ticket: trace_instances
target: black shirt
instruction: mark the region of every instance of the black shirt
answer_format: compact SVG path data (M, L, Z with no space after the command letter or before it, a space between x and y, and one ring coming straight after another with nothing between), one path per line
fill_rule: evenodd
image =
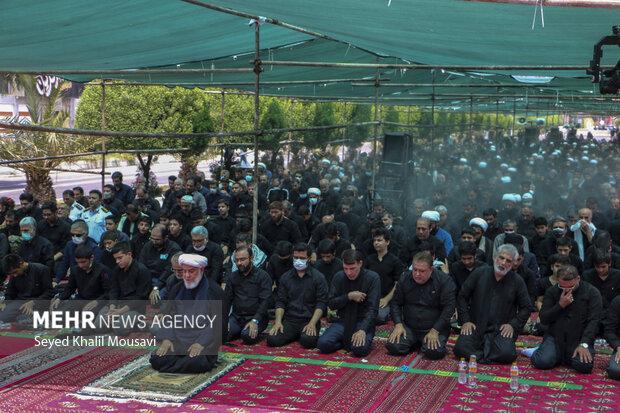
M191 239L188 235L183 232L180 232L178 236L174 236L170 233L168 233L167 237L169 241L176 243L181 249L182 251L186 251L188 247L190 247L192 243Z
M109 297L113 303L118 300L147 300L152 287L150 271L141 263L137 260L133 259L129 267L124 270L117 266L111 271ZM123 306L125 303L119 303L119 306Z
M284 317L296 320L310 320L317 309L321 309L325 315L327 309L328 289L325 278L322 274L312 267L308 267L303 277L300 277L295 269L288 271L281 277L278 289L275 308L281 308L285 310Z
M211 222L216 226L217 230L220 235L220 243L225 244L234 249L235 244L235 240L233 237L236 231L236 220L229 215L225 218L218 216L209 220Z
M380 283L380 278L378 274L372 271L362 268L357 278L352 281L341 270L334 275L330 289L328 305L330 309L337 310L337 317L344 321L348 307L357 307L356 321L359 325L358 329L368 331L374 328L375 319L377 315L381 290ZM366 294L366 299L360 303L349 300L348 295L352 291L359 291Z
M457 298L457 306L460 323L473 322L476 326L477 332L481 334L488 331L497 331L502 324L510 324L515 332L515 337L521 331L533 309L525 283L521 277L513 271L509 271L500 281L496 280L493 267L485 266L475 270L465 281Z
M342 261L338 258L334 258L330 263L326 263L321 259L317 260L314 267L321 273L325 276L328 286L331 286L332 281L333 277L337 272L342 271L343 267Z
M526 285L531 302L534 303L537 297L537 292L536 281L539 279L533 271L522 263L522 265L515 272L522 278Z
M273 245L282 240L291 242L293 245L301 241L301 234L296 223L284 216L279 223L275 223L270 217L261 223L259 232L270 241Z
M586 343L592 346L596 335L599 329L599 323L601 318L602 304L601 295L595 287L585 282L581 282L578 288L572 293L574 301L564 309L559 305L559 300L563 290L557 286L547 289L540 312L541 323L548 326L547 333L555 338L556 346L560 351L560 357L565 361L570 360L575 349L580 343Z
M263 270L252 267L250 271L247 275L243 275L238 271L232 272L225 286L225 293L226 301L232 308L232 314L244 319L255 319L261 321L267 319L267 311L272 294L272 281L269 275ZM224 312L230 313L228 310Z
M449 264L449 274L453 280L455 284L456 288L456 295L460 292L461 287L463 284L473 271L482 266L486 265L485 262L476 259L474 262L474 265L471 270L466 268L463 264L460 259L452 263Z
M208 240L205 247L202 251L195 250L192 244L184 251L191 254L197 254L207 258L208 262L204 275L213 280L217 283L221 282L222 278L224 255L220 245Z
M76 299L81 300L104 300L108 298L109 284L109 280L108 269L99 263L93 262L91 269L87 272L83 270L78 266L72 266L69 273L69 280L62 292L59 295L59 299L64 300L68 299L77 291Z
M172 273L171 260L172 256L181 251L180 247L175 243L165 239L163 246L159 249L155 247L152 241L147 242L142 249L138 260L147 267L151 274L151 278L156 278L159 280L153 286L160 288L164 286L168 277Z
M28 267L21 276L13 277L9 280L5 296L5 300L44 300L49 299L53 296L52 281L52 277L50 268L44 265L36 263L28 263Z
M450 320L455 310L456 295L454 283L450 277L434 268L429 279L425 284L419 284L414 280L411 272L407 272L402 275L396 287L394 296L390 303L391 314L395 323L403 323L414 331L427 331L433 328L446 336L450 329Z
M269 259L266 266L266 270L271 277L276 286L278 285L280 280L281 276L292 268L292 257L282 260L277 254L273 254Z
M620 346L620 295L612 300L608 308L606 316L604 322L604 326L605 338L614 351Z
M417 236L412 237L408 243L406 248L408 256L407 255L407 260L403 260L409 263L415 254L421 251L419 247L421 243L425 241L430 243L434 246L435 252L435 259L443 262L446 258L446 254L445 247L442 241L431 234L428 239L424 240L420 240Z
M404 270L404 266L401 260L393 254L389 252L380 260L377 253L373 254L367 257L364 262L364 267L379 274L381 285L381 297L385 297L392 289Z
M21 241L17 253L24 261L32 263L33 262L48 266L52 271L53 267L53 246L47 239L37 234L31 241Z
M595 269L591 269L584 272L582 278L596 288L600 293L602 297L602 301L603 309L606 310L611 302L620 292L620 270L609 268L608 275L604 280L599 277Z
M53 254L63 251L66 244L71 238L70 227L71 226L59 218L54 224L50 224L45 220L40 222L37 227L37 234L47 239L52 245Z

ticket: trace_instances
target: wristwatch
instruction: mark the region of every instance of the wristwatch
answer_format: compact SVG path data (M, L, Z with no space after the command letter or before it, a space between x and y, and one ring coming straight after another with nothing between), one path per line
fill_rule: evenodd
M250 321L258 325L259 324L259 320L257 319L253 319Z
M583 348L588 349L589 347L590 346L586 343L580 343L579 346L581 346Z

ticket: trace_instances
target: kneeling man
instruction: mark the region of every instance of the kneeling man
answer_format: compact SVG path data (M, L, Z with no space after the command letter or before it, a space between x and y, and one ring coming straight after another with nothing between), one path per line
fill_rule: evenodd
M568 265L558 269L558 284L547 289L545 293L540 313L541 323L547 325L548 329L542 343L532 355L531 362L534 367L541 369L550 369L559 364L567 365L581 373L589 373L593 370L594 343L599 327L602 309L602 300L601 295L595 287L586 282L581 282L576 267Z
M413 269L412 273L407 272L402 275L396 286L394 297L390 304L392 318L396 324L386 344L387 351L393 355L404 355L421 346L422 353L429 359L440 359L444 357L446 352L445 346L450 330L450 320L455 310L455 285L451 278L443 272L433 268L433 257L429 252L425 251L415 255L413 259Z
M219 346L221 344L222 330L225 321L221 319L222 307L223 292L216 282L203 275L208 262L205 257L195 254L182 254L179 258L183 281L175 285L169 293L169 300L166 304L168 314L177 316L182 314L186 320L200 321L201 325L196 322L192 327L189 323L186 328L163 328L158 331L157 337L161 342L160 347L151 355L150 362L153 369L166 373L203 373L211 370L217 362ZM216 317L212 326L203 327L209 324L209 320L204 319L205 314L211 318Z
M282 275L279 282L276 299L275 322L267 338L267 345L276 347L283 346L298 339L303 348L315 348L320 328L320 320L327 308L328 290L325 278L320 272L309 266L308 260L311 254L310 247L304 243L298 243L293 250L293 268Z
M518 251L512 244L502 244L495 254L493 267L485 266L477 269L465 280L457 299L457 311L462 328L454 348L455 356L468 359L472 354L482 363L490 363L511 364L517 357L515 340L527 321L533 308L525 283L521 277L512 270L512 264L518 259Z

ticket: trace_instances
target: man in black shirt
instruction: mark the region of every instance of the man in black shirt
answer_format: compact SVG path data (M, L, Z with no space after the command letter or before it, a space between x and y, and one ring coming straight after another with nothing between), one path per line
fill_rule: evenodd
M517 259L518 253L515 247L509 244L503 244L497 250L493 267L481 267L474 271L463 284L457 300L457 305L459 320L462 327L454 349L455 356L468 359L471 355L476 355L479 362L509 364L517 358L515 340L527 321L532 310L532 306L525 283L522 278L511 270L513 262Z
M457 296L460 291L461 287L466 280L471 274L475 270L480 267L486 265L484 262L476 259L477 252L479 251L476 245L473 241L462 241L455 250L457 250L460 257L459 260L449 264L449 273L455 283Z
M375 272L380 276L381 290L378 313L376 321L377 325L387 323L390 312L390 302L394 295L396 284L402 273L405 267L398 257L388 251L388 247L390 243L390 232L383 228L379 228L373 234L373 246L376 252L366 257L365 264L365 268Z
M114 186L110 184L106 184L103 188L102 195L102 205L115 216L120 216L125 213L125 206L122 201L117 198L115 193Z
M133 256L131 245L126 242L120 242L113 247L112 254L116 263L116 267L111 271L109 297L110 301L109 306L103 307L99 314L100 317L105 317L109 315L116 315L128 320L137 317L139 311L145 311L145 302L148 298L151 290L151 275L149 270ZM127 335L131 330L128 323L120 322L120 328L113 328L116 334L121 335Z
M192 228L191 233L192 245L186 249L186 253L202 255L208 259L208 264L205 270L205 275L219 284L222 283L224 254L219 244L214 242L209 239L209 231L203 226L198 225Z
M272 202L269 207L269 211L270 217L261 223L259 232L273 244L274 244L282 240L288 241L294 244L301 242L301 234L296 223L285 217L282 204L281 202Z
M76 248L75 255L77 265L71 267L69 274L69 280L60 294L51 302L51 309L70 310L80 310L97 312L104 304L104 300L108 300L109 282L109 269L99 263L95 262L93 249L90 246L82 244ZM89 301L79 309L72 305L71 296L77 292L75 300Z
M331 284L333 277L337 272L342 271L342 260L336 256L336 248L334 242L328 239L325 239L318 243L317 254L319 258L316 262L314 267L325 276L328 287L332 285Z
M607 251L597 250L594 254L594 268L586 271L583 274L583 279L595 287L600 292L602 299L603 312L604 314L611 302L620 292L620 270L618 270L611 268L611 256Z
M179 246L165 237L166 228L161 224L157 224L152 228L150 239L144 246L140 252L139 261L147 267L151 274L151 278L153 287L149 297L152 304L157 304L161 299L165 299L167 291L165 290L166 282L172 272L171 263L171 259L174 254L181 251Z
M37 224L37 233L48 240L52 245L52 249L54 264L54 273L62 270L62 263L63 251L67 242L71 239L70 226L66 221L58 219L57 212L57 206L55 202L46 202L41 207L43 220Z
M292 268L293 261L292 257L293 251L293 245L287 241L280 241L276 244L275 251L268 260L266 266L266 270L271 277L277 288L281 276Z
M53 246L49 241L38 234L36 229L37 225L33 217L25 217L19 223L22 240L16 253L25 261L31 263L37 263L48 266L52 271L54 268Z
M390 304L392 316L395 326L386 344L387 351L393 355L404 355L416 348L420 347L423 354L430 359L442 359L447 351L445 347L450 330L450 320L455 310L455 286L450 277L438 270L433 268L433 259L431 254L427 252L422 252L413 257L413 273L405 272L396 285L394 297Z
M540 312L541 323L548 326L543 342L532 354L531 362L534 367L540 369L550 369L559 364L567 365L581 373L589 373L593 370L594 347L595 336L598 330L602 312L601 296L597 289L585 282L580 282L580 278L576 268L570 264L558 270L558 286L548 288L545 294Z
M251 247L245 246L235 250L235 257L238 270L231 273L225 287L225 299L230 309L225 309L224 314L230 314L228 340L234 340L240 337L245 344L254 344L260 341L260 333L265 330L268 322L268 306L272 296L272 280L266 272L253 266L252 262L253 254Z
M610 359L610 362L607 371L610 378L616 380L620 380L620 296L618 296L611 301L604 323L605 327L605 338L614 352Z
M183 222L182 218L177 215L172 215L169 220L168 227L168 232L167 236L168 240L176 243L180 247L182 251L186 251L191 245L191 239L184 230L183 226Z
M435 258L440 261L444 261L446 258L446 251L443 242L431 234L430 229L431 224L429 219L423 218L418 218L416 222L416 229L415 236L411 238L407 245L408 258L405 262L409 262L412 257L420 251L419 245L425 241L434 246L435 252Z
M16 254L8 254L3 261L3 266L4 272L9 279L4 301L0 301L0 322L10 322L15 320L15 317L21 314L27 317L31 316L41 300L49 300L53 293L51 272L49 267L36 263L29 263ZM41 307L47 307L47 305Z
M275 322L266 341L269 346L279 347L298 340L304 348L315 348L320 330L320 319L327 309L328 289L324 276L315 269L309 266L309 259L312 251L306 243L298 243L293 249L293 268L287 272L281 277L277 292L275 318Z
M323 353L331 353L342 348L349 350L357 357L362 357L369 354L375 332L375 320L377 315L381 289L379 275L372 271L363 268L363 257L359 251L350 249L345 251L342 256L343 269L334 276L330 289L328 305L330 309L337 310L337 319L323 334L318 340L317 347Z
M224 255L228 255L228 251L234 247L234 235L236 231L236 220L229 215L230 203L225 199L220 199L217 206L219 215L211 220L216 226L220 234L220 242L228 248L224 251Z

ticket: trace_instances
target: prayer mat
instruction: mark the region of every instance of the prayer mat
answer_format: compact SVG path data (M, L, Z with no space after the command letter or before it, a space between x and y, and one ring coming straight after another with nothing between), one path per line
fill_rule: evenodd
M221 358L216 367L209 372L198 374L182 374L160 373L153 369L149 362L150 354L145 355L93 382L79 390L75 395L78 398L127 399L156 404L168 403L177 404L183 403L233 369L243 363L243 359L235 359Z
M0 359L13 354L17 353L33 346L36 344L35 340L31 338L20 337L0 336Z

